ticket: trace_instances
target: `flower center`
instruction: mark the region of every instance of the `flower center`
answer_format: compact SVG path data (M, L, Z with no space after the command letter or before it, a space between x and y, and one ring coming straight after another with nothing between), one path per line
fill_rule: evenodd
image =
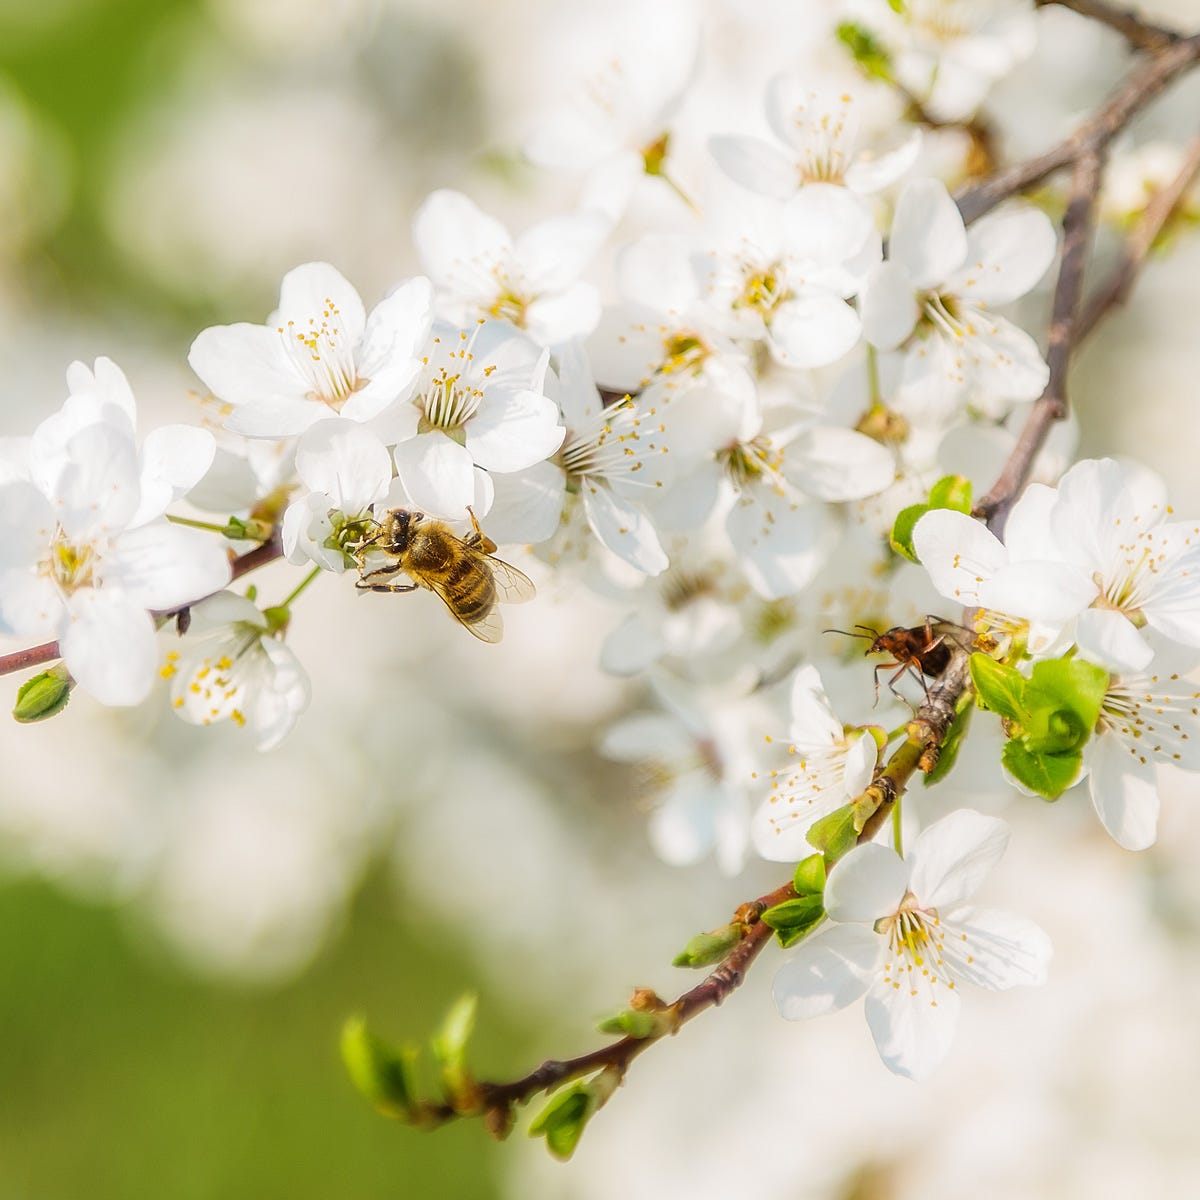
M769 437L761 434L750 441L735 444L717 452L717 460L732 483L740 489L761 475L775 476L782 466L783 452L775 447Z
M40 561L38 571L41 576L51 578L64 595L69 595L82 588L97 586L99 582L95 574L96 564L102 556L102 549L94 543L75 544L67 540L64 531L59 527L56 532L47 556Z
M326 298L320 317L310 317L306 323L290 320L277 328L287 356L311 385L308 398L325 404L339 412L348 397L370 381L358 375L354 357L354 347L343 334L341 327L341 314L331 298Z
M527 311L532 299L524 294L507 276L497 274L499 290L493 303L487 311L491 317L509 322L517 327L524 328L526 323Z
M651 439L654 432L663 432L664 425L650 423L657 410L651 408L643 415L636 415L629 398L600 411L579 430L569 430L556 460L568 477L568 489L576 490L584 479L606 480L621 477L630 482L644 482L633 477L644 468L648 454L667 452L667 447ZM661 481L653 481L655 487L662 487Z
M756 269L748 265L743 268L743 281L741 290L732 303L733 310L749 309L759 312L765 320L790 294L783 281L783 274L779 263Z
M965 36L969 31L966 14L956 0L911 0L908 9L908 19L910 24L927 34L935 42L949 43Z
M955 296L929 292L921 303L921 323L928 329L933 329L955 341L960 341L967 336L974 335L977 331L973 322L971 312Z
M912 995L917 995L923 986L932 991L930 1003L936 1006L937 984L953 991L955 984L944 956L945 932L936 909L921 909L912 892L907 891L896 913L875 922L875 931L887 937L888 953L884 965L884 981L895 989L909 988Z
M700 335L691 331L677 331L663 339L664 358L660 368L663 374L672 374L688 371L694 371L699 368L712 351Z
M484 397L482 387L478 386L497 369L494 365L482 367L475 363L473 349L474 337L464 332L459 333L460 347L443 354L448 361L432 365L426 357L426 378L415 401L423 413L418 428L419 434L438 430L461 442L465 439L463 427L478 411ZM435 347L441 348L443 344L441 337L433 337Z

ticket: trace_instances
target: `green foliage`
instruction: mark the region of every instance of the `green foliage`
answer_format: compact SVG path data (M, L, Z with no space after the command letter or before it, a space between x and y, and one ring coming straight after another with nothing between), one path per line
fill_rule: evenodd
M827 874L825 860L823 854L815 854L807 857L797 865L793 878L793 888L798 896L823 895Z
M844 22L838 26L836 32L838 39L848 50L859 67L867 76L888 82L892 80L892 67L890 57L876 36L869 30L852 22Z
M1021 784L1047 799L1055 799L1076 781L1082 765L1082 751L1097 722L1110 677L1104 669L1075 658L1062 658L1035 663L1028 680L1012 667L977 653L970 660L971 674L981 705L1002 716L1009 739L1003 750L1003 765Z
M610 1072L606 1070L590 1080L577 1082L558 1091L529 1126L529 1136L544 1136L550 1153L561 1161L569 1159L577 1146L587 1122L611 1093L616 1081L609 1082Z
M913 562L919 561L912 543L912 535L916 524L927 512L937 509L947 509L964 513L970 513L972 498L972 486L970 480L962 476L951 475L942 478L931 488L928 502L909 506L901 510L895 520L890 536L890 545L895 552Z
M672 965L679 967L702 968L721 962L741 939L743 931L740 924L734 923L716 930L696 935L672 961Z
M431 1050L439 1066L444 1087L452 1101L463 1099L473 1086L473 1081L466 1064L466 1054L467 1044L474 1030L479 998L473 993L466 993L457 1000L448 1012L436 1034L431 1039Z
M673 1018L662 1012L637 1010L631 1008L621 1010L598 1021L596 1027L599 1032L631 1037L640 1040L659 1036L669 1031L673 1024Z
M803 939L824 919L825 913L821 895L807 895L784 901L763 912L761 919L775 931L780 945L786 948Z
M419 1053L416 1047L407 1045L398 1049L390 1046L371 1032L362 1018L352 1017L344 1024L341 1039L342 1058L356 1088L383 1114L401 1120L411 1120L417 1102L417 1088L415 1080L415 1064Z
M61 663L25 681L18 690L13 712L14 719L21 723L31 723L51 718L61 712L67 706L74 683L65 667Z
M808 831L807 840L815 849L821 852L827 864L833 864L856 845L859 830L856 826L854 809L852 805L848 804L816 822Z

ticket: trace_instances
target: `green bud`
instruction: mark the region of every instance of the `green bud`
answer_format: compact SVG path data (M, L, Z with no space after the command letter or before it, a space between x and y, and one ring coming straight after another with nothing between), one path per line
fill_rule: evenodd
M417 1100L415 1080L415 1064L418 1052L415 1047L407 1046L397 1049L390 1046L370 1032L362 1018L352 1016L344 1025L341 1038L341 1051L344 1063L354 1085L381 1113L402 1120L411 1119Z
M707 967L722 961L741 939L743 931L740 924L734 923L713 931L696 935L673 960L672 965L679 967L700 968Z
M75 682L64 665L60 663L24 682L18 690L12 716L20 723L31 723L47 719L56 715L66 707Z
M443 1082L452 1100L465 1099L475 1086L466 1064L466 1054L467 1044L474 1029L479 997L472 993L466 993L457 1000L446 1015L438 1031L431 1040L431 1049L440 1066Z
M929 507L935 509L947 509L964 513L970 513L972 497L972 485L969 479L960 475L950 475L942 478L930 488Z
M927 504L916 504L904 508L898 513L889 536L890 545L893 551L912 562L919 562L912 540L913 531L918 520L930 510Z
M670 137L669 133L664 135L656 141L645 148L643 152L643 168L646 175L654 176L662 174L663 168L669 149Z
M231 516L222 531L224 536L231 540L245 540L262 542L267 540L271 535L273 526L268 522L252 518L247 520Z
M591 1117L607 1100L620 1082L620 1074L611 1066L587 1081L580 1081L559 1090L528 1127L530 1136L544 1136L550 1153L562 1161L569 1159L577 1146L584 1128Z
M633 1009L625 1009L614 1013L598 1021L596 1027L599 1032L631 1037L640 1040L661 1036L672 1031L677 1025L676 1019L668 1013L652 1011L641 1011ZM680 964L677 960L675 965L692 965Z

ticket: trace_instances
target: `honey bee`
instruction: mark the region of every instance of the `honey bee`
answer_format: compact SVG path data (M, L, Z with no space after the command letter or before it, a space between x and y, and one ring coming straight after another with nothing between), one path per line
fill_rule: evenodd
M378 532L360 543L357 550L360 572L356 588L379 592L411 592L422 586L438 595L455 618L478 639L491 643L499 642L503 634L503 620L496 606L500 603L520 603L534 598L534 584L519 570L492 556L497 545L484 534L473 512L468 508L474 532L460 538L448 525L417 511L399 508L389 510L379 523ZM364 555L370 547L392 557L394 562L365 571ZM386 582L402 572L414 582L403 584Z

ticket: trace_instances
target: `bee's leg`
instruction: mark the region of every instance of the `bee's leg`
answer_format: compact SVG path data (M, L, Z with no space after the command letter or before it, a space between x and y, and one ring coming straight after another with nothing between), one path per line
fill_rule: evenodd
M387 564L374 569L360 576L360 579L356 581L356 588L365 585L370 586L370 580L378 580L389 579L401 572L400 564Z
M470 516L474 532L465 539L466 543L473 546L477 546L486 554L493 554L497 548L497 544L485 535L480 526L471 506L467 506L467 511Z
M418 584L370 584L361 579L356 582L356 589L361 590L367 590L384 593L404 593L418 590Z

